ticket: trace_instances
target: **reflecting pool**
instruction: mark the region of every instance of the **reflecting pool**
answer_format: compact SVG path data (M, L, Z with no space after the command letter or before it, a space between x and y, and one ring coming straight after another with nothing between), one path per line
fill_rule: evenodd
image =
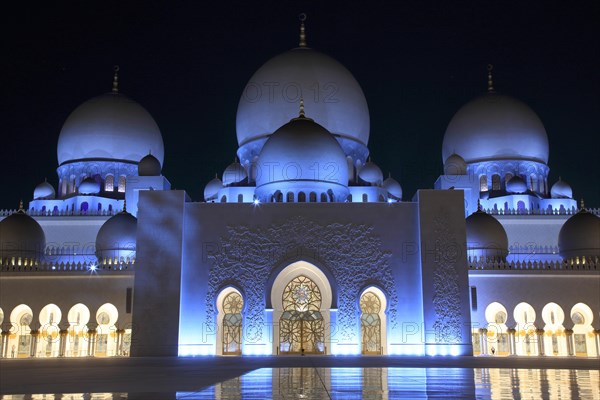
M152 400L167 399L300 399L444 399L573 399L600 400L600 370L541 369L455 368L261 368L240 376L194 392L162 393L101 393L67 394L3 395L0 400L31 399L93 400L138 399Z

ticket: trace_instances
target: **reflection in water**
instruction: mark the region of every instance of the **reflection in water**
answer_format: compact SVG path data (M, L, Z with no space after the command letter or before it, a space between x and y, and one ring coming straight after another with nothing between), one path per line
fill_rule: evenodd
M445 368L263 368L217 384L198 392L158 393L111 393L8 395L0 396L0 400L28 400L33 399L78 400L153 399L237 399L241 398L262 399L272 398L277 399L374 399L383 400L399 398L493 399L566 399L577 398L593 400L600 400L600 370L508 369L484 368L473 369Z

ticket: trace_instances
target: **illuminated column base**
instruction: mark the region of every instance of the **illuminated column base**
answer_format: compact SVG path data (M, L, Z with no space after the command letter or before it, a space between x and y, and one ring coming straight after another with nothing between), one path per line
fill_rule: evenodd
M33 329L30 333L32 337L30 351L30 357L36 357L39 334L39 331Z
M59 349L58 356L60 357L64 357L65 355L67 342L68 334L68 330L60 330L59 333L60 337L59 344Z
M125 331L124 329L119 329L116 331L117 337L116 356L122 356L123 352L123 339Z
M2 331L1 333L0 350L0 358L7 358L8 348L8 340L10 332L6 331ZM598 338L598 336L595 337Z
M91 328L88 332L88 342L87 355L92 358L95 354L96 345L96 338L97 334L96 330L92 329Z
M538 354L539 356L543 356L545 355L544 336L544 330L542 329L538 329L536 330L538 345Z
M479 330L480 336L481 350L481 354L486 355L488 354L488 341L487 334L488 330L486 328L482 328Z
M600 357L600 329L597 329L593 331L595 336L596 352L596 356L599 357Z
M564 333L565 332L567 344L567 351L569 356L574 356L574 351L573 334L573 330L571 329L565 329Z
M509 354L512 356L516 355L516 348L515 335L516 331L514 328L510 328L507 330L509 341Z

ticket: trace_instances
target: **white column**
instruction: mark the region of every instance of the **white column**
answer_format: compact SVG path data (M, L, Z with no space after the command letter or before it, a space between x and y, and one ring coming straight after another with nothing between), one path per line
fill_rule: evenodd
M0 350L0 358L7 358L8 348L8 340L10 332L6 331L2 331L1 333ZM598 338L597 334L595 338Z
M573 334L573 330L571 329L565 329L564 333L565 332L567 344L567 351L569 356L573 356L575 355L574 351Z
M543 356L545 355L544 336L544 330L540 328L536 330L537 337L538 343L538 354L539 356Z

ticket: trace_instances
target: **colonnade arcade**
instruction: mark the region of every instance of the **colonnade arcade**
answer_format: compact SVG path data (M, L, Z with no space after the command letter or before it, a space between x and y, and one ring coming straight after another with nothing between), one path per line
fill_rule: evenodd
M507 325L509 312L504 305L498 302L492 302L487 306L485 311L486 327L473 330L472 336L474 355L519 356L571 356L594 357L600 356L600 330L595 330L592 325L594 315L589 306L583 303L576 303L567 314L559 304L552 302L545 304L539 316L533 306L525 302L518 303L512 311L515 326Z
M25 304L18 305L10 313L8 321L4 321L5 317L4 312L0 308L0 325L4 328L1 333L0 350L0 358L17 358L84 357L94 356L98 357L125 356L129 354L129 348L131 340L131 329L116 329L119 316L117 308L111 303L102 304L93 315L87 306L81 302L72 306L65 315L62 309L55 304L46 304L36 316L32 308Z

